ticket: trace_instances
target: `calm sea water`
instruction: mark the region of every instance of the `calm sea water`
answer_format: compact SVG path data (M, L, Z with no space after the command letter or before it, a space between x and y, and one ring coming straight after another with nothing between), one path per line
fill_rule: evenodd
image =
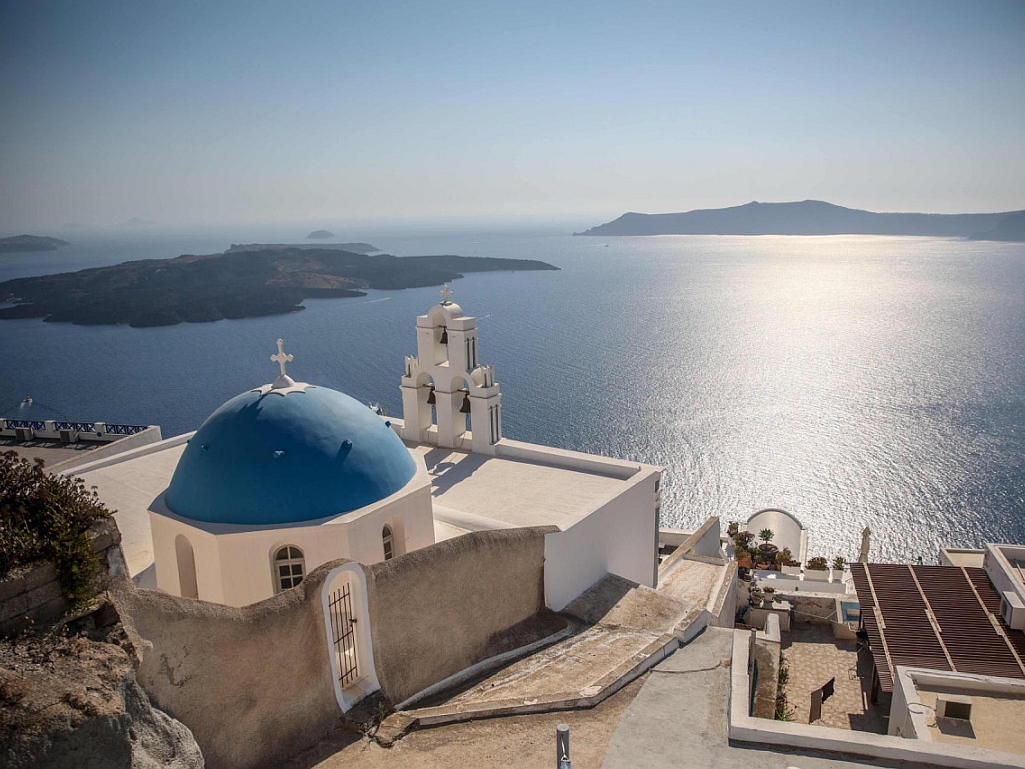
M784 507L812 528L810 554L854 556L865 524L874 530L873 559L935 559L939 543L970 547L986 541L1025 541L1025 246L923 238L841 237L737 237L573 238L561 232L344 232L346 239L369 240L395 255L446 253L543 259L563 271L477 275L455 282L455 300L480 319L482 360L495 366L504 391L504 427L508 437L665 465L663 524L691 528L710 515L741 520L762 507ZM196 428L217 405L239 392L272 379L277 369L268 359L279 335L296 358L289 371L298 379L330 386L400 414L399 379L404 355L415 353L414 319L438 299L437 288L373 293L362 299L308 301L306 311L286 316L150 329L74 326L29 320L0 323L0 414L161 424L165 437ZM76 246L55 253L18 255L0 260L0 279L155 257L224 250L229 242L294 241L295 233L264 232L76 237ZM17 404L26 394L37 402L28 413Z

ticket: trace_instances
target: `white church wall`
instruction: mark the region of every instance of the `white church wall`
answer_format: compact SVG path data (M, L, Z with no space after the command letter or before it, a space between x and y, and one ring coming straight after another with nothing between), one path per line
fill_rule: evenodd
M655 508L655 481L659 476L658 470L652 470L639 477L630 487L572 526L562 531L549 534L545 536L545 598L547 606L554 611L560 611L585 590L610 572L648 587L656 587L656 548L658 523Z
M175 595L180 595L181 576L179 572L175 541L179 535L183 536L192 548L196 574L196 583L199 598L203 600L224 603L224 592L221 577L221 560L217 539L214 535L167 516L150 513L156 571L156 583L159 590Z
M219 537L223 582L224 604L241 607L266 599L277 592L274 558L277 552L286 545L297 547L302 551L305 564L304 574L308 574L323 563L347 557L350 549L347 525L321 525L317 526L291 526L229 535Z
M429 479L426 483L406 496L389 504L382 504L361 515L348 524L350 531L349 538L350 552L347 557L365 564L371 564L384 560L383 541L383 530L385 525L391 525L394 538L400 529L402 537L397 554L408 552L434 543L434 530Z

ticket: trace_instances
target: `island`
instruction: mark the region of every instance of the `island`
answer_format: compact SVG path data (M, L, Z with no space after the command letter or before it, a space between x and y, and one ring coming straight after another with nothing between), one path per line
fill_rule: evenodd
M1025 212L1017 212L1008 215L1000 220L999 224L991 230L973 235L970 239L977 240L1006 241L1013 242L1025 242Z
M470 257L450 255L418 256L367 255L331 248L273 248L258 250L230 250L222 254L184 255L171 259L131 261L112 266L0 282L0 300L14 304L0 309L0 319L44 318L47 322L68 322L81 325L129 324L134 327L150 327L291 313L304 309L301 303L305 298L365 296L365 289L399 289L440 285L474 272L560 269L537 260Z
M54 251L61 247L72 245L66 241L55 238L22 234L14 237L0 238L0 253L17 253Z
M317 230L312 232L307 235L307 239L329 239L337 237L334 233L328 230Z
M951 237L983 239L1008 239L1000 228L1004 219L1023 215L1025 211L971 214L880 213L848 208L821 201L806 200L801 202L773 203L752 202L741 206L661 214L627 213L612 221L573 235L582 236L626 236L680 234L725 235L831 235L854 234Z
M231 244L227 252L270 250L305 249L327 249L342 250L360 254L379 253L382 249L365 242L354 242L350 243L326 244Z

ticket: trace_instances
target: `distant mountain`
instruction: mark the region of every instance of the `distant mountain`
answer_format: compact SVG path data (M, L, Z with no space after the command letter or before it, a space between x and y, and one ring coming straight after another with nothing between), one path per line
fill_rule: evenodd
M54 251L61 247L71 245L66 241L49 237L29 235L19 235L0 239L0 253L13 253Z
M576 235L599 236L623 236L677 234L735 235L824 235L857 234L953 237L967 237L993 230L1005 217L1025 214L1025 211L984 214L879 213L842 207L821 201L805 201L784 203L753 203L729 208L697 210L684 213L654 214L628 213L611 222L594 227Z
M333 232L326 230L318 230L310 233L305 237L308 239L329 239L337 237Z
M973 234L970 239L977 240L1008 241L1025 241L1025 212L1015 212L1007 215L999 221L996 227L989 231Z

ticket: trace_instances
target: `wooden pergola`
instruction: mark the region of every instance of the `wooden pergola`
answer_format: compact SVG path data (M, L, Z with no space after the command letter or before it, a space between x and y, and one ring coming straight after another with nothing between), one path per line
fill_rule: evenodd
M1025 679L1025 632L1010 629L1000 616L1000 597L982 568L913 565L852 563L851 569L861 608L861 627L867 632L869 647L873 655L874 669L871 693L873 702L877 701L879 690L892 694L896 667L900 666Z

